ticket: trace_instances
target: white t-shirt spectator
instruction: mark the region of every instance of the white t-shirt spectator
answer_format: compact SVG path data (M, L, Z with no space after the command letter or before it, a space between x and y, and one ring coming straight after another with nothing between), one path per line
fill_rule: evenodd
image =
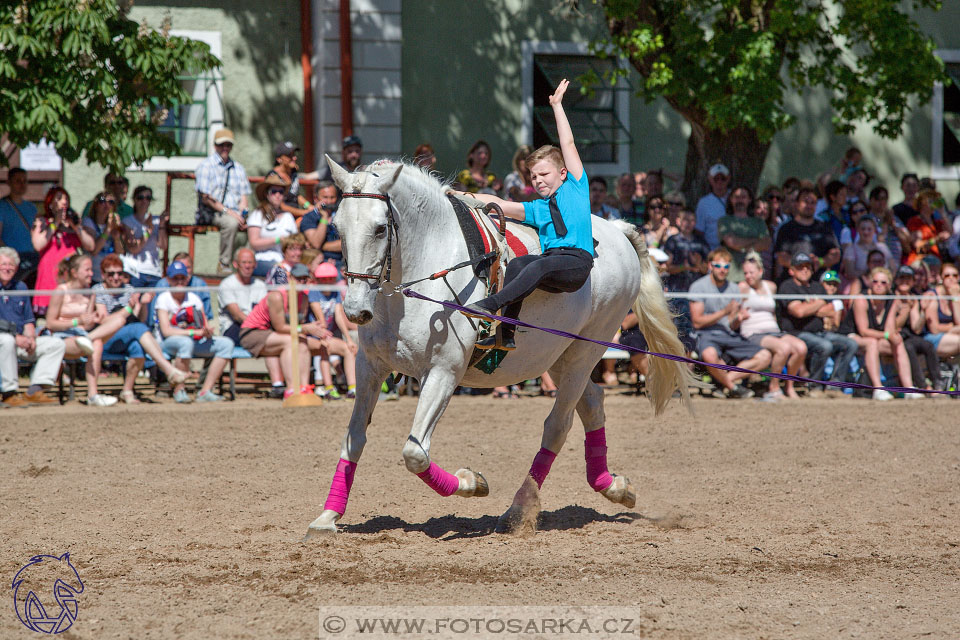
M258 209L249 214L247 221L247 227L258 227L260 231L260 237L273 239L286 237L298 233L298 227L292 214L283 212L272 221L265 222L262 210ZM262 251L256 251L255 256L258 261L277 263L284 259L278 243L270 248Z
M148 240L139 253L135 254L126 253L122 257L125 271L136 277L143 275L162 277L162 270L157 243L159 232L159 216L150 216L148 224L142 224L134 215L122 219L122 224L132 230L134 238L141 238L149 234Z
M155 309L158 311L162 309L168 312L168 317L171 325L176 326L177 324L176 317L178 312L189 307L195 307L195 317L204 317L203 301L193 292L187 292L182 303L177 303L172 294L168 291L164 291L156 299ZM154 327L154 331L156 339L161 342L164 338L160 330L159 320Z
M249 314L253 307L268 294L265 283L258 279L253 279L249 285L242 284L236 274L232 274L221 282L218 289L219 301L219 323L221 335L226 333L235 322L232 317L226 309L229 304L236 303L243 313Z

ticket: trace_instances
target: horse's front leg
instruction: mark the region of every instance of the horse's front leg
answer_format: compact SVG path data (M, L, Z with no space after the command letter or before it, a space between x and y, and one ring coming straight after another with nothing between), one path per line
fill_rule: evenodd
M357 381L355 405L347 431L342 441L340 457L323 511L320 516L309 525L305 539L336 532L336 524L345 511L356 468L366 442L366 432L377 402L382 382L388 374L387 367L381 363L371 363L361 350L357 356L356 365Z
M445 497L455 494L466 497L473 496L479 497L488 495L489 489L485 479L480 473L467 469L460 469L453 475L430 460L429 452L432 433L448 404L461 377L450 371L435 368L422 380L419 400L413 426L402 451L403 456L407 469L419 477L440 495Z

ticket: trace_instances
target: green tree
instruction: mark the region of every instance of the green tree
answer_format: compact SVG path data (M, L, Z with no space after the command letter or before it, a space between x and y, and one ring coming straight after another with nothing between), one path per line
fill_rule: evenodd
M171 108L191 102L191 96L183 89L177 76L201 74L221 66L206 44L169 35L169 19L158 32L127 17L131 1L99 0L23 0L0 3L0 131L19 147L46 137L66 160L74 161L84 152L87 160L119 171L153 157L175 155L180 149L175 141L157 129Z
M934 42L923 34L907 11L940 10L936 0L631 0L593 0L601 6L611 35L594 44L597 52L610 51L629 60L642 77L638 93L649 101L661 96L691 125L682 190L690 197L698 197L707 191L706 170L718 160L730 167L737 182L755 188L774 134L791 126L795 118L785 110L785 94L820 87L829 92L836 132L851 133L857 121L870 122L879 135L893 139L901 133L904 120L914 104L928 101L935 81L947 82L942 61L934 53Z

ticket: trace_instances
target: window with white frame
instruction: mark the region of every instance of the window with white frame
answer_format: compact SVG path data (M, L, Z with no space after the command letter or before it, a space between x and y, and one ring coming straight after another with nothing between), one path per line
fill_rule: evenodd
M934 178L960 178L960 50L936 51L945 62L947 74L952 82L943 84L937 83L934 88L932 102L932 163Z

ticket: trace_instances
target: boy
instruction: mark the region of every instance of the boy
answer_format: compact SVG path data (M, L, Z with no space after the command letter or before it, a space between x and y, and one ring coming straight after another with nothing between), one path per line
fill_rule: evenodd
M574 142L572 131L562 106L562 98L570 83L564 79L549 100L554 112L561 147L543 146L527 158L533 186L542 199L532 202L519 203L505 201L495 196L483 194L463 194L487 203L494 202L501 207L505 215L538 226L543 255L529 255L516 258L508 264L502 290L494 295L466 306L477 314L468 314L480 318L504 308L503 315L510 318L519 317L523 299L539 288L552 292L574 292L581 288L589 277L594 257L588 180ZM504 323L500 327L500 336L491 336L476 343L482 349L498 348L507 351L517 348L514 341L515 326Z

